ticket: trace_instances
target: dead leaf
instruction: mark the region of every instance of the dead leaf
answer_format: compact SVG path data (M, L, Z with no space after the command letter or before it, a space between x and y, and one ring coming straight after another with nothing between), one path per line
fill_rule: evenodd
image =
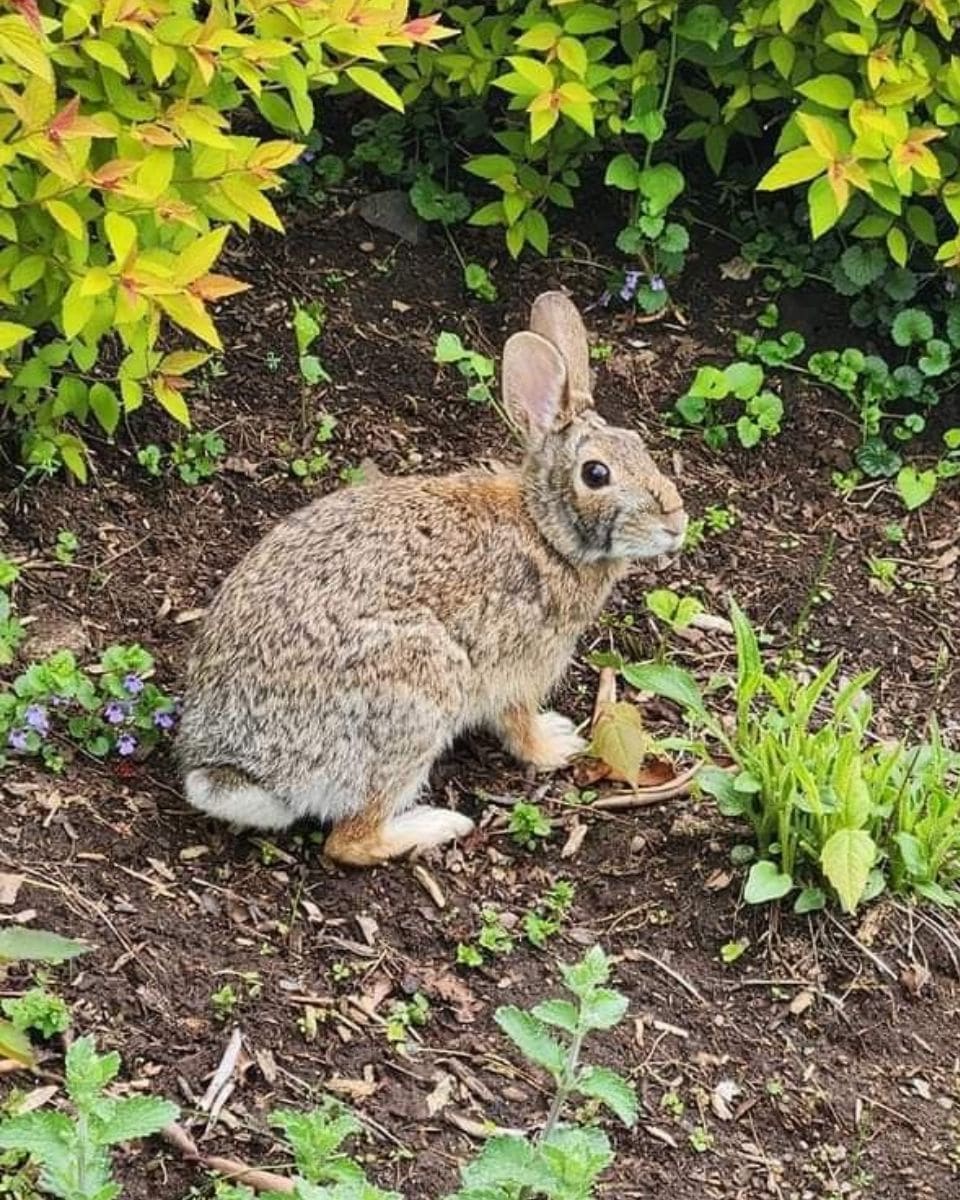
M377 921L364 915L359 915L355 919L363 937L369 947L374 947L379 928Z
M430 872L420 864L415 864L412 868L413 876L423 889L430 897L438 909L444 909L446 905L446 898L438 883Z
M900 979L901 983L912 996L918 997L926 985L930 982L931 974L927 968L918 962L912 962L901 970Z
M755 265L741 256L736 256L719 265L721 278L739 281L746 281L750 279L755 269Z
M196 860L210 853L210 847L206 845L191 845L181 849L178 856L181 861L187 862Z
M483 1010L484 1005L461 979L447 971L429 968L417 973L422 989L429 997L443 1000L452 1007L458 1020L464 1024L472 1023Z
M445 1108L450 1102L453 1096L455 1081L453 1076L444 1072L438 1072L436 1085L425 1099L426 1107L428 1116L432 1117Z
M11 907L16 903L19 891L25 880L25 876L13 874L0 874L0 906Z
M720 891L725 889L729 885L732 880L732 872L720 869L716 869L710 874L705 881L704 885L706 889L713 891Z
M355 1101L368 1098L375 1094L379 1087L379 1083L374 1080L348 1078L335 1076L327 1080L324 1084L324 1088L334 1093Z
M718 1082L711 1093L710 1102L715 1115L722 1121L731 1121L735 1118L731 1105L738 1095L742 1094L742 1088L732 1079L723 1079Z
M603 667L599 673L597 691L591 723L591 729L595 729L605 705L615 703L617 699L617 673L612 667Z
M278 1068L272 1051L268 1048L263 1048L255 1050L255 1060L266 1082L272 1085L278 1077Z
M251 478L255 477L257 473L259 464L251 460L241 456L231 456L226 457L223 464L224 469L232 473L241 475Z
M815 998L815 994L808 989L803 989L795 996L788 1006L788 1011L795 1016L800 1016L805 1012L814 1004Z
M560 859L569 859L575 856L581 848L589 826L575 818L565 842L560 852Z

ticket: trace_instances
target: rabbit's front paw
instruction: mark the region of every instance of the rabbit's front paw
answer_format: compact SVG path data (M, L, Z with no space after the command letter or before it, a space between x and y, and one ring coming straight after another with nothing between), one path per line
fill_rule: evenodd
M577 734L574 722L561 714L554 712L539 713L534 717L530 750L526 760L541 770L553 770L564 766L587 748L588 742Z

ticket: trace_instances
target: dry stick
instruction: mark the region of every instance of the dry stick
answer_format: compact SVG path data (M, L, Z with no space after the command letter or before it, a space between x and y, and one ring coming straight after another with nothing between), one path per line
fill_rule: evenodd
M219 1065L200 1103L200 1107L204 1112L209 1112L220 1092L224 1089L234 1072L242 1047L242 1039L239 1027L235 1027L224 1051Z
M288 1178L268 1171L252 1168L240 1161L229 1158L202 1155L187 1129L175 1122L168 1125L161 1131L161 1135L187 1161L195 1163L209 1170L217 1172L234 1182L243 1184L255 1190L292 1194L295 1190L295 1183Z
M672 978L702 1005L709 1006L709 1001L692 983L679 973L654 955L641 949L634 949L629 952L631 957L637 957L650 962Z
M866 957L875 965L880 972L896 983L897 975L883 960L860 941L837 920L829 911L827 916L831 923Z
M599 798L591 803L589 808L602 811L628 809L656 804L688 793L695 778L701 768L701 764L696 764L680 774L673 780L666 784L637 788L633 791L613 793Z

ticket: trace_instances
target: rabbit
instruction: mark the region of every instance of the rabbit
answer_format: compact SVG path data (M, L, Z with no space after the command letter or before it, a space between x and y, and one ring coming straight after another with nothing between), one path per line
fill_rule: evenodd
M189 804L237 826L276 830L308 817L330 826L324 854L341 865L368 866L466 836L474 826L466 814L417 804L434 762L462 731L483 726L495 732L518 761L546 771L560 768L586 747L570 719L539 708L571 660L578 637L599 615L612 588L635 560L671 554L682 544L687 522L679 491L657 468L636 431L608 427L593 407L587 337L579 312L564 293L542 293L533 303L528 330L515 333L505 343L502 364L502 402L526 444L522 466L492 474L469 470L445 476L386 478L326 495L281 521L228 575L204 620L189 665L176 751Z

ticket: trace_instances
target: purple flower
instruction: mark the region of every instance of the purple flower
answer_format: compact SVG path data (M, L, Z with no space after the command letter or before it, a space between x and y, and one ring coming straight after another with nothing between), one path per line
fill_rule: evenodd
M626 301L631 301L634 297L641 278L641 272L634 270L626 272L624 283L619 292L620 298Z
M653 292L661 292L665 291L666 287L664 280L660 275L652 275L650 278L650 287Z
M50 725L46 709L43 706L34 704L28 707L24 715L24 719L27 726L36 732L43 738L50 732Z
M124 733L117 738L116 747L117 752L120 756L127 757L133 754L137 747L137 740L132 734Z
M316 158L316 151L309 149L302 151L299 161L303 163L308 164Z
M11 749L18 751L26 751L27 747L27 740L28 734L26 729L15 729L10 731L8 738L8 743Z
M137 674L131 673L124 678L122 686L127 693L132 696L138 695L143 691L144 683Z
M173 728L176 721L176 717L174 711L156 711L153 715L153 721L156 728L163 730L169 730Z
M114 700L110 700L105 706L103 710L103 717L110 725L117 725L123 723L127 716L129 711L129 706L125 703Z

